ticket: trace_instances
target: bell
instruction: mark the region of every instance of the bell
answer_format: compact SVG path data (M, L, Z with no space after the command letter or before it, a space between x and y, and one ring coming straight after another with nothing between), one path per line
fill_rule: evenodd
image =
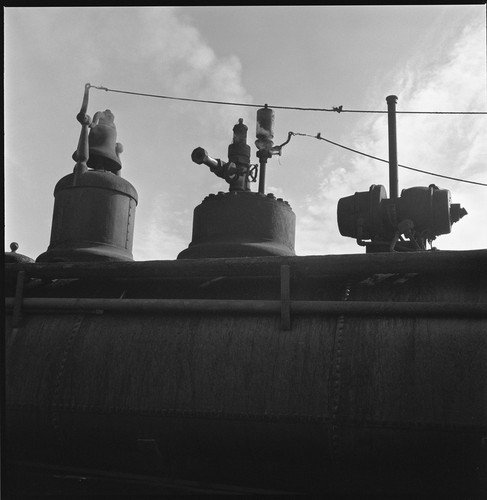
M89 158L86 165L91 169L110 171L116 174L121 168L121 163L119 155L123 150L122 144L116 142L117 134L116 128L114 122L114 114L109 109L96 112L90 127L90 131L88 139L89 149ZM76 151L73 155L73 159L77 162Z

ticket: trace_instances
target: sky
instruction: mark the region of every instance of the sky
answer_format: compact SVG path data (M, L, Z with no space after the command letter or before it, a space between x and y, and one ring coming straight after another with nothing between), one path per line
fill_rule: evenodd
M13 240L20 244L18 252L36 259L49 245L56 182L74 169L73 153L77 146L81 126L76 120L86 83L131 92L196 99L275 106L387 110L386 96L397 95L397 111L487 111L486 50L486 5L432 5L428 6L74 7L4 8L5 184L5 250ZM228 161L227 150L240 117L248 127L253 162L258 162L254 145L257 108L162 99L90 89L88 115L109 108L115 116L118 141L123 144L121 173L138 191L133 250L134 260L173 260L191 241L193 209L209 194L229 190L226 182L190 160L192 150L200 145L213 157ZM296 136L267 165L266 190L288 201L296 215L296 255L314 255L364 253L353 239L340 236L335 213L339 199L382 183L389 192L388 165L310 137ZM398 161L404 166L487 184L487 115L412 115L396 114ZM388 160L387 114L339 113L275 109L274 144L284 143L290 131L322 137L374 156ZM446 235L438 236L433 245L445 251L487 248L487 187L450 180L399 168L399 189L434 184L451 192L452 202L461 204L469 213Z

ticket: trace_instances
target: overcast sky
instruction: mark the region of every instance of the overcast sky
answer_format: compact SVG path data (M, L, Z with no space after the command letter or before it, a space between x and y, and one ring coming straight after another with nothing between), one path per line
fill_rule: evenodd
M49 247L55 183L75 167L71 156L77 145L80 127L75 117L81 106L85 82L120 90L179 97L281 106L386 110L386 96L398 95L397 111L487 111L486 68L486 10L484 5L434 6L264 7L123 7L4 8L5 44L5 244L18 241L20 253L35 258ZM226 160L233 127L241 117L248 126L253 162L257 162L254 148L256 108L185 102L91 90L88 115L108 108L114 113L119 142L123 143L122 174L139 192L133 251L135 260L173 259L190 243L193 210L207 194L227 190L229 185L189 159L194 147L203 146L211 156ZM266 190L288 201L296 214L296 254L364 253L354 240L340 236L336 221L337 200L378 183L388 187L388 165L312 138L297 136L267 163ZM420 169L487 184L487 115L403 115L397 114L398 163ZM317 135L381 158L388 159L387 115L275 110L275 144L285 142L289 131ZM453 250L487 248L487 187L451 181L399 168L399 189L434 184L451 192L453 203L460 203L469 212L452 230L435 241L436 248Z

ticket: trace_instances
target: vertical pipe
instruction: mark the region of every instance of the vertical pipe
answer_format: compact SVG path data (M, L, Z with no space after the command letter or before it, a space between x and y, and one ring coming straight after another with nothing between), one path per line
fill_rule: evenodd
M388 109L388 127L389 149L389 177L390 199L398 199L398 172L397 149L396 119L396 110L397 96L391 95L386 98Z
M88 82L85 86L81 108L76 118L81 125L81 131L76 154L76 164L74 169L73 186L78 184L80 176L88 170L87 163L89 156L89 142L88 144L89 127L91 123L91 118L86 114L89 98L89 90L91 86Z
M265 194L265 185L266 165L266 159L264 158L260 158L259 179L259 185L258 192L262 194Z

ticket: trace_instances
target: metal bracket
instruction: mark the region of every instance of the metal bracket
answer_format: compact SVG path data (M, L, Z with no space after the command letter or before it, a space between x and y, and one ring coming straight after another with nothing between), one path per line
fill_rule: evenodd
M290 295L290 265L280 265L280 281L281 303L281 330L286 330L286 331L291 329L290 304L291 306Z

